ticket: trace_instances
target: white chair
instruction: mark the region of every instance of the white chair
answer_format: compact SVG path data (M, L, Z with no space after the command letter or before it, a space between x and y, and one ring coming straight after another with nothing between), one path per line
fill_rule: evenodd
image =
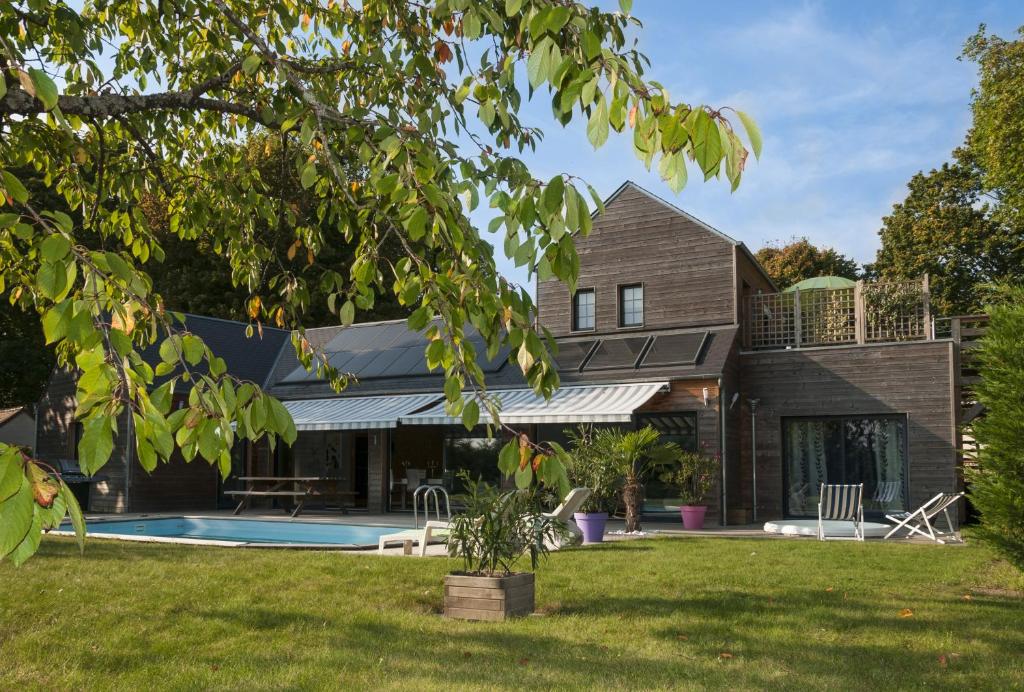
M567 525L569 532L572 536L572 543L575 543L582 539L582 533L572 520L574 513L578 512L584 501L588 499L592 492L589 488L581 487L577 487L572 489L558 506L552 512L544 513L545 518L561 521Z
M428 546L435 537L439 538L445 535L451 527L451 522L433 520L428 520L422 529L412 529L379 537L378 552L382 554L387 543L410 540L418 543L420 556L425 556ZM572 516L592 492L587 488L574 488L554 511L543 515L548 518L568 523ZM569 530L575 535L579 533L579 529L572 530L573 524Z
M825 521L853 522L853 540L864 541L863 484L835 485L821 484L818 507L818 540L836 540L848 539L852 537L826 536Z
M944 544L948 539L961 540L956 536L954 524L949 514L949 509L965 495L961 492L956 493L939 493L913 512L903 512L885 515L887 519L897 524L884 538L888 539L902 529L909 530L905 538L910 538L915 534L919 534L940 544ZM931 520L941 512L944 516L949 530L940 532Z

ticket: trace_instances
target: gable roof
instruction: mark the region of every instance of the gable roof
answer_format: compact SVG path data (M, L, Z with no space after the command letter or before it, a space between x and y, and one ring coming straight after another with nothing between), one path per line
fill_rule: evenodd
M729 243L743 252L767 281L778 291L778 287L747 246L741 241L735 239L650 191L630 180L626 180L623 184L607 197L604 202L605 207L610 204L626 190L631 189L643 195L678 214L713 235ZM598 212L595 210L591 217L596 217Z
M283 348L278 356L267 384L269 392L283 398L335 397L379 393L399 394L426 390L440 392L444 382L443 370L428 370L425 355L427 341L423 331L410 330L405 319L359 323L347 327L335 326L305 330L306 337L314 347L326 354L329 364L342 372L351 372L357 379L342 393L335 392L327 381L317 375L316 370L306 371L290 347ZM522 379L516 368L506 367L509 349L504 346L493 360L486 359L486 346L475 329L466 325L466 338L476 349L478 364L486 374L489 385L505 383L521 384Z
M289 343L290 331L263 326L261 335L259 330L254 330L252 338L246 337L247 323L185 313L184 328L202 339L215 355L224 360L229 374L239 379L251 381L261 385L266 382L283 347ZM141 355L146 362L152 364L160 361L158 341L142 351Z
M0 427L19 415L23 413L31 418L33 416L27 407L14 407L10 408L0 409Z

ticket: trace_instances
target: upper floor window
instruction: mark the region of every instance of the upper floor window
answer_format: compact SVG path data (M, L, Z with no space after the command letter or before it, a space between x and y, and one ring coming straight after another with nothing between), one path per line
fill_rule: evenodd
M619 291L619 327L627 327L642 326L644 322L644 300L642 283L630 285L620 286Z
M573 298L572 321L572 326L574 331L585 331L595 329L596 306L595 299L595 291L592 289L583 289L577 291Z

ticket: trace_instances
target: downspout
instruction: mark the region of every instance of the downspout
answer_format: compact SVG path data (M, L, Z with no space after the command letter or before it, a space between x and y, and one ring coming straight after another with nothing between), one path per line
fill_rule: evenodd
M131 512L133 503L131 490L133 482L132 466L135 444L135 429L133 417L130 413L126 412L127 418L127 423L128 433L125 439L125 458L126 462L125 477L125 512Z
M726 411L724 406L723 389L722 391L723 377L717 378L718 388L718 405L720 417L720 436L721 480L720 507L721 507L720 520L720 526L727 526L727 493L726 489L727 479L727 467L726 419Z

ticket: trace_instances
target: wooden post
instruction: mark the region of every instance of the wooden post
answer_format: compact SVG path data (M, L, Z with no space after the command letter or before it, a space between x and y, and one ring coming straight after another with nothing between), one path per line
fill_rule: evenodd
M934 328L931 321L930 296L930 284L929 275L925 273L922 280L923 317L924 321L925 337L928 340L934 340Z
M802 337L802 321L800 291L801 290L797 289L794 292L794 302L793 306L794 312L794 341L797 348L801 347Z
M855 285L854 291L855 313L855 334L857 344L863 344L866 342L866 323L864 297L864 284L863 280L858 280Z

